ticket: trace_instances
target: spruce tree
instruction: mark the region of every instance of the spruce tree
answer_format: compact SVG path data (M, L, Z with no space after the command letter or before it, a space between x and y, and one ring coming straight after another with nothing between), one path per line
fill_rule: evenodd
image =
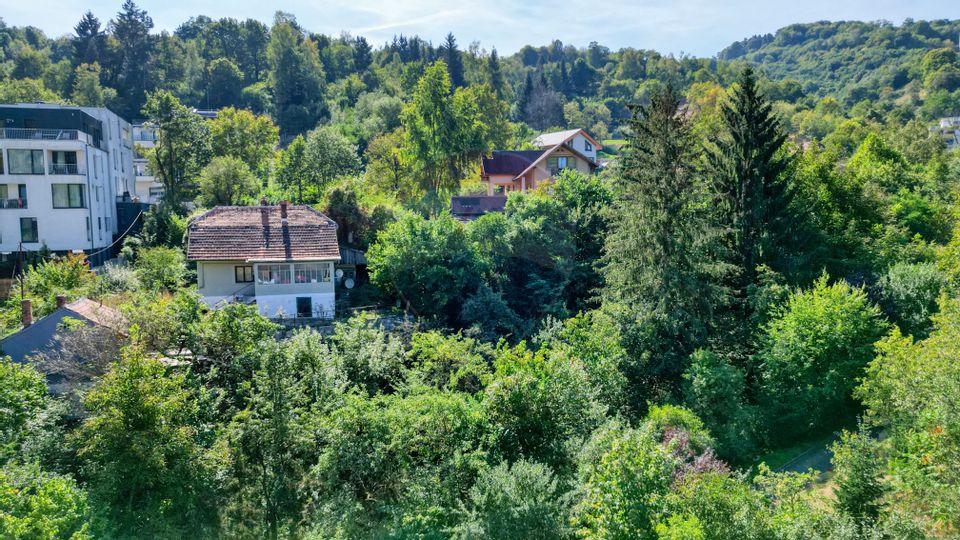
M101 28L101 24L99 20L91 11L87 11L74 28L76 37L73 40L74 53L75 64L87 63L88 64L99 63L104 50L105 41L106 37Z
M765 263L779 270L777 263L789 249L785 242L791 223L788 213L789 201L784 174L788 166L788 158L781 152L786 136L772 110L772 106L758 88L753 70L748 66L741 73L726 103L722 104L720 111L722 128L712 142L708 157L723 212L722 220L731 233L729 243L738 272L733 284L738 293L742 293L754 280L757 266Z
M446 63L451 83L454 89L461 87L466 86L463 62L454 36L451 32L446 36L444 44L441 46L443 58Z
M679 109L679 99L671 85L654 95L649 105L635 108L629 124L629 138L618 164L617 172L623 191L611 214L611 230L606 242L603 273L605 278L604 302L631 317L628 327L636 329L632 353L635 358L644 358L648 363L637 370L646 379L644 386L676 383L690 353L701 344L711 324L714 308L724 300L726 290L719 284L726 267L716 255L720 232L708 213L706 184L697 165L698 148L689 123Z
M524 117L527 106L533 93L534 87L533 78L531 72L527 71L523 85L518 94L515 113L514 116L515 120L522 121Z
M498 54L495 48L492 50L487 62L488 82L498 99L503 99L503 91L505 83L499 60Z

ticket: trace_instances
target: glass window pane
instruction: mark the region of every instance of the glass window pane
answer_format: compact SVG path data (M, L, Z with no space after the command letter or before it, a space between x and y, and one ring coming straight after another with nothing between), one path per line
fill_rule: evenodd
M69 205L67 185L61 184L52 184L53 206L56 208L65 208Z
M21 234L21 240L24 242L38 242L37 225L36 218L20 218Z

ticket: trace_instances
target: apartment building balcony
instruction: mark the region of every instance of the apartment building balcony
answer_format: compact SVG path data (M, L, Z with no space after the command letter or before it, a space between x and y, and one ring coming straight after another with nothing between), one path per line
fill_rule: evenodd
M83 134L83 139L80 138L81 132L77 130L42 129L20 128L0 128L0 139L21 140L85 140L87 134Z
M0 209L27 209L27 198L16 198L14 199L0 199Z
M83 174L78 164L68 164L52 163L49 167L49 174L54 175L81 175Z

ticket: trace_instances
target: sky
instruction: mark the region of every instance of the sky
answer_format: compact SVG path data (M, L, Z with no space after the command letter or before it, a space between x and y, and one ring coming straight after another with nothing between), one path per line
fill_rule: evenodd
M757 34L771 33L792 23L826 20L887 20L898 24L907 18L931 20L960 17L960 4L955 0L799 0L783 1L742 0L569 0L562 1L456 0L280 0L273 2L261 0L141 0L138 4L149 12L155 23L155 31L172 30L192 16L254 18L269 23L277 9L294 14L301 25L310 31L332 35L347 32L365 37L377 46L400 34L420 36L437 44L452 30L463 49L476 40L483 49L496 48L501 55L510 55L526 44L542 46L556 39L582 48L594 40L613 49L630 46L669 53L711 57L734 41ZM116 14L123 0L0 0L0 15L8 25L32 25L55 37L69 32L85 10L92 10L104 23Z

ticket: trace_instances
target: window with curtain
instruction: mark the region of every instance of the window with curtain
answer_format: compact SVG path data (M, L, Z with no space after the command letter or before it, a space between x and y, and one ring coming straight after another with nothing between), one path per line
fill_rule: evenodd
M83 184L52 184L53 204L53 208L85 208Z
M294 279L295 283L313 283L326 282L330 281L330 276L329 265L325 263L299 263L294 265Z
M258 266L258 283L263 284L291 284L291 277L290 266L286 264L265 264Z
M43 165L43 150L8 149L9 170L11 174L44 174Z
M37 218L20 218L21 236L21 241L25 243L35 243L39 241L38 236Z

